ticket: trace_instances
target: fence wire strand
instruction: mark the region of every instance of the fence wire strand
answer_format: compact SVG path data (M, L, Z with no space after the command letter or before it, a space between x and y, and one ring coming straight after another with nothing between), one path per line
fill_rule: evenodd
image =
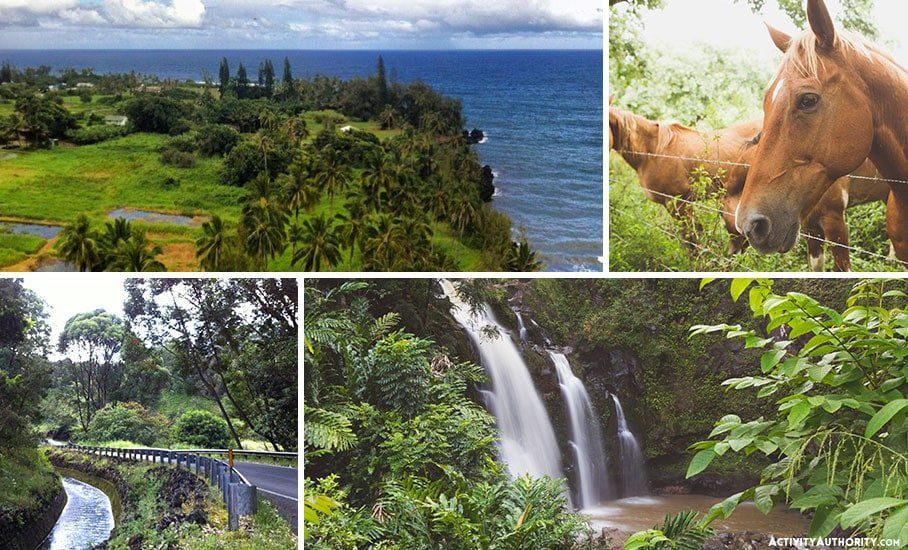
M899 265L904 269L908 269L908 262L904 261L871 251L836 242L806 233L802 231L798 234L804 238L820 242L827 245L841 248L863 255L883 260L883 261ZM713 207L709 205L681 198L675 195L663 193L649 189L645 189L644 192L667 198L673 201L688 204L701 209L724 215L735 215L725 210ZM699 249L707 250L717 257L724 258L712 251L682 238L681 236L674 234L655 224L648 224L651 226L679 240L683 243ZM624 185L637 185L637 183L627 180L622 180L617 182ZM626 213L628 212L615 208L621 213Z
M710 164L743 167L749 168L752 164L730 161L726 161L715 159L692 157L645 152L625 150L616 150L617 153L650 157L657 158L672 159ZM849 178L863 180L908 185L908 181L888 178L853 175L849 175Z

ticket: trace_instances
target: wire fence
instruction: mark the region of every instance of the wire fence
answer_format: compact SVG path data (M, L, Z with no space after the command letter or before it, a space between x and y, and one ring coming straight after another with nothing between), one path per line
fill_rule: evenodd
M750 168L751 164L731 161L674 155L626 150L616 150L617 153L658 158L672 159L709 164L742 167ZM879 177L863 176L851 174L849 177L855 179L888 183L908 185L908 180L902 180Z
M800 236L826 245L845 249L856 254L874 258L908 269L908 261L904 261L882 254L833 241L803 232L799 232ZM699 202L689 200L673 195L659 192L646 188L647 193L666 198L676 202L687 204L700 209L723 215L730 215L734 217L734 213ZM655 224L648 224L652 227L674 238L687 245L702 251L707 250L715 256L728 259L701 245L692 242ZM617 182L626 185L635 185L635 181L626 180ZM616 208L620 213L628 214L628 212Z

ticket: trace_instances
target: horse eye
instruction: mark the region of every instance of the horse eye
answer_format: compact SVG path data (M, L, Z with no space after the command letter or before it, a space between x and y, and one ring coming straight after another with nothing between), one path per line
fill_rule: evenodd
M797 108L800 110L809 110L813 108L818 104L820 99L819 95L811 93L808 93L801 96L798 101Z

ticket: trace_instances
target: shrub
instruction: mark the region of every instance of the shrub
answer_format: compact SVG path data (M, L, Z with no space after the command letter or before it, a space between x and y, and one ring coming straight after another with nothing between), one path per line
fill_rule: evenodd
M124 112L138 131L165 133L170 133L181 129L185 123L184 119L188 114L189 109L187 105L169 98L146 95L134 98L127 102L124 107Z
M196 134L196 145L200 153L205 156L222 156L228 154L239 142L241 138L240 133L230 126L222 124L212 124L201 127Z
M84 145L97 143L116 138L121 137L127 134L127 130L125 127L97 125L79 129L69 133L69 137L76 145Z
M161 153L161 163L181 168L192 168L195 164L195 158L193 154L181 151L171 147L165 147Z
M264 168L263 158L260 151L257 150L254 145L248 142L241 142L232 149L225 159L221 174L222 182L228 185L237 186L241 186L250 181Z
M149 411L139 403L131 402L119 402L108 404L94 415L89 424L87 434L90 439L97 441L127 440L146 445L151 445L162 433L166 419Z
M79 100L83 103L91 103L92 101L92 95L91 91L87 90L83 90L78 93Z
M196 447L207 448L226 448L230 446L230 439L226 422L221 418L209 412L201 410L193 410L185 413L177 420L173 430L173 437L175 441Z

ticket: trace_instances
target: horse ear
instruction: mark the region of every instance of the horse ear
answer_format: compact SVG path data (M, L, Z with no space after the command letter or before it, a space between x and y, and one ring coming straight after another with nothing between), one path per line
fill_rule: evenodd
M786 52L791 42L792 37L786 33L764 22L765 25L776 47L784 53Z
M610 106L613 105L614 101L614 96L615 95L611 94L609 96L609 104Z
M836 33L834 24L824 0L808 0L807 7L807 15L810 26L817 39L820 46L827 48L832 48L836 40Z

